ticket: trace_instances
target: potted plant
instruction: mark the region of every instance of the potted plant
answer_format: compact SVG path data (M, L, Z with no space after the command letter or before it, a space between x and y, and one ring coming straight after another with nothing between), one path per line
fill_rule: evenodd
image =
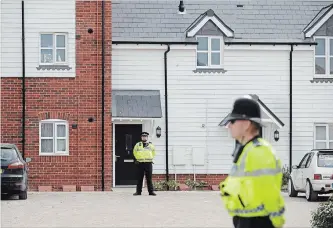
M157 182L153 182L153 184L155 191L165 191L167 190L167 186L166 181L155 181Z
M283 191L287 191L288 183L288 181L290 177L290 173L288 168L289 167L285 165L282 169L282 175L283 173L282 182L281 190Z
M203 181L200 181L196 183L196 189L199 190L211 190L209 184L207 182Z
M166 184L169 188L170 191L177 191L179 188L179 184L174 180L168 180L170 181L166 182Z
M311 224L313 228L333 228L333 195L332 195L327 202L322 203L321 202L319 206L315 211L311 212L312 215Z

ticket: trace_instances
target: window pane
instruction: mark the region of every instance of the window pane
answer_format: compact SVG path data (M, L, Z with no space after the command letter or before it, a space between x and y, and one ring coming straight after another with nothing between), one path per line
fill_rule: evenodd
M331 56L330 61L330 74L333 74L333 59Z
M326 140L326 127L324 126L316 126L316 140Z
M208 66L208 53L197 53L197 66Z
M333 39L330 39L330 55L333 55Z
M64 125L57 125L57 137L66 137L66 126Z
M53 139L42 139L41 142L41 151L42 153L53 152Z
M315 55L325 55L325 39L316 39L314 40L318 43L315 48Z
M316 57L315 70L316 74L325 74L325 57Z
M214 65L220 65L220 53L212 53L211 56L211 64Z
M329 125L329 140L333 140L333 125Z
M317 142L316 144L316 148L314 149L326 149L326 143L324 142Z
M48 49L42 49L41 52L41 62L44 63L52 63L53 61L53 50L51 49L52 50Z
M201 50L208 51L208 38L206 37L198 37L198 43L197 50Z
M57 151L66 151L66 140L64 139L58 139L57 142Z
M42 123L41 126L41 137L53 137L53 123Z
M58 62L62 62L66 61L65 56L65 50L63 49L58 49L56 52L56 61Z
M56 42L56 47L65 47L65 35L57 35Z
M330 142L329 145L329 149L333 149L333 142Z
M220 51L220 39L212 39L211 42L211 47L212 51Z
M41 37L41 47L52 48L53 46L53 35L51 34L42 34Z

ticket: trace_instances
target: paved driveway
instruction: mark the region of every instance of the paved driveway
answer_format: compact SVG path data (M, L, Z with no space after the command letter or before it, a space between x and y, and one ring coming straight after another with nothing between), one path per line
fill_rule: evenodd
M159 196L153 197L145 194L141 196L132 197L132 190L122 190L111 192L100 192L86 193L82 192L70 193L30 193L27 201L22 201L14 199L2 200L1 205L2 227L166 227L220 227L232 227L231 219L226 212L223 207L219 197L218 192L157 192ZM287 208L287 222L286 227L310 227L310 211L314 209L318 206L318 202L314 203L308 203L303 196L292 200L286 196Z

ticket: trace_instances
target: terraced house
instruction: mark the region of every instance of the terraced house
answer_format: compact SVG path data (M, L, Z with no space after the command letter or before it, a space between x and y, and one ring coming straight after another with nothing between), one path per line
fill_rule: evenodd
M111 1L39 0L2 0L0 5L1 25L1 143L15 143L23 155L32 159L29 165L29 190L55 191L62 190L110 190L112 181L111 144L111 15Z
M135 184L136 173L132 150L134 145L140 138L140 131L148 131L157 153L154 163L154 180L176 180L183 183L188 179L205 181L210 184L218 184L229 172L235 143L221 123L231 110L233 100L243 95L259 101L265 122L261 132L273 145L286 166L297 164L306 152L314 148L333 148L333 94L332 90L333 10L332 2L327 0L319 1L302 0L288 1L259 0L255 1L216 1L204 0L178 1L119 0L107 1L43 0L2 0L0 6L1 18L1 143L15 143L26 158L30 157L29 190L77 191L92 190L108 190L118 186L131 186ZM185 11L177 9L180 2L184 3Z
M114 171L113 185L117 186L135 184L135 173L124 175L123 170L134 170L133 160L124 148L133 140L137 140L138 131L144 130L150 132L152 142L156 145L157 155L154 166L154 179L175 179L181 183L188 179L203 180L211 184L217 184L229 173L235 142L220 124L230 111L234 100L241 96L247 96L259 100L266 125L260 133L274 145L279 156L287 166L299 163L304 154L314 148L333 148L333 94L332 90L333 58L332 2L303 0L287 1L260 0L256 1L137 1L116 0L112 1L112 106ZM177 12L179 2L183 2L186 11Z

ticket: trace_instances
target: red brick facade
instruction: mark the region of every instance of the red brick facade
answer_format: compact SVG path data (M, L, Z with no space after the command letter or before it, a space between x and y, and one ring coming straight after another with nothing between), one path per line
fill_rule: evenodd
M30 170L29 181L29 187L33 192L40 186L52 185L53 191L61 190L63 185L76 185L79 191L81 185L94 186L96 191L101 190L101 163L102 117L101 100L102 59L101 12L102 1L76 1L76 78L41 78L26 78L26 130L25 157L33 158L29 166ZM22 146L22 78L1 78L1 143L15 143L21 150ZM110 190L112 183L112 134L111 111L111 50L112 46L111 25L111 1L105 1L105 114L105 190ZM64 119L69 121L69 156L39 156L39 121L48 118ZM87 121L89 117L94 117L94 122ZM93 28L93 33L88 33L89 28ZM77 124L77 128L72 128L72 124Z
M196 174L195 179L196 177L196 181L204 181L208 183L206 184L213 185L219 185L221 181L223 181L227 176L227 174ZM192 174L177 174L176 177L176 181L179 183L184 184L187 179L195 180L194 179L194 175ZM158 174L154 175L153 176L153 181L162 181L166 180L166 175L164 174ZM175 180L175 175L173 174L169 174L169 180Z

